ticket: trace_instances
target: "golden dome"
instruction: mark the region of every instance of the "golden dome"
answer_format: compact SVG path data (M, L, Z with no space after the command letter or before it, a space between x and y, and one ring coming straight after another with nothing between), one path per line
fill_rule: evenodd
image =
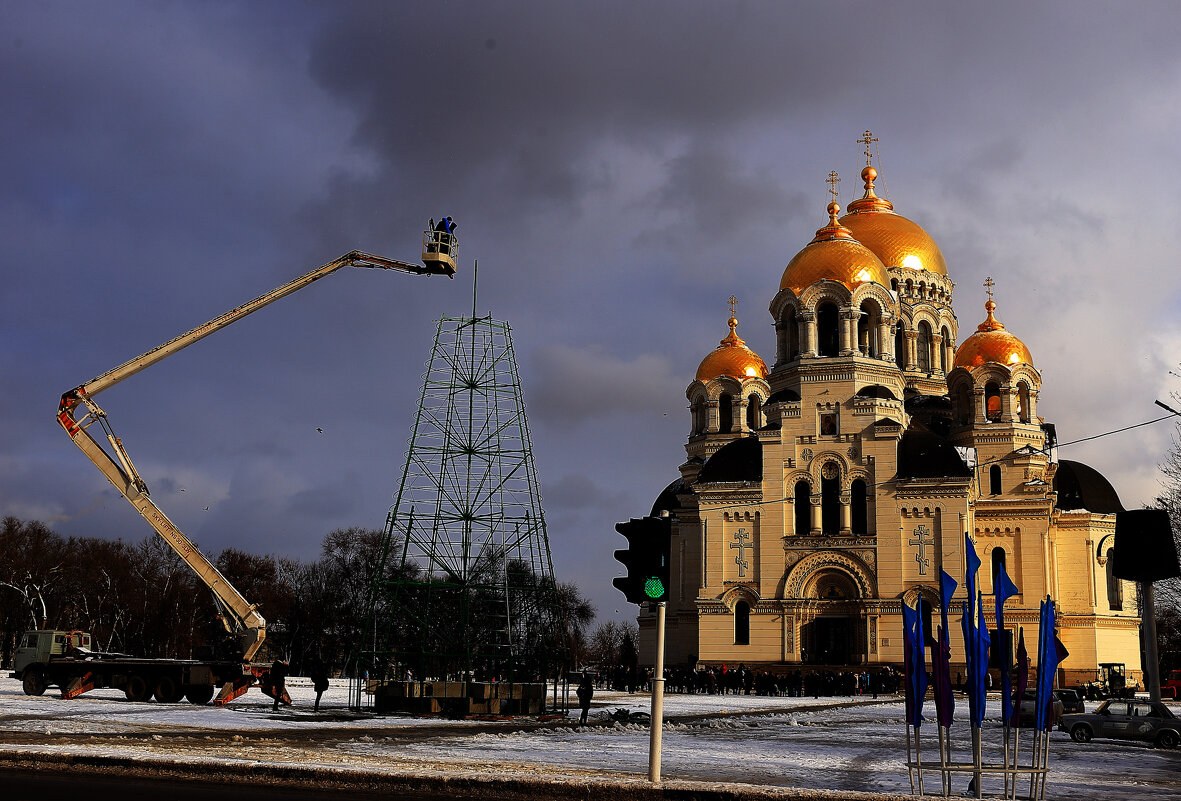
M978 326L977 330L957 348L953 367L964 367L968 369L991 362L999 363L1010 367L1022 363L1033 366L1032 354L1021 340L1005 330L1005 326L995 318L993 312L996 306L991 296L991 278L986 283L989 287L989 298L985 305L987 312L987 319Z
M849 205L849 212L840 221L858 241L875 253L886 266L928 271L943 276L947 275L946 263L939 247L926 231L914 222L894 212L891 202L875 195L873 184L878 172L870 165L861 172L865 185L865 195Z
M696 380L706 382L724 375L738 379L757 378L766 379L768 372L765 363L756 353L747 347L745 341L736 335L737 319L732 312L728 322L730 329L729 334L721 341L719 346L702 360L696 374ZM731 303L736 302L731 297Z
M861 283L875 282L889 288L889 279L884 264L871 250L855 239L853 233L838 222L839 205L833 201L828 207L830 218L829 224L817 231L815 238L790 261L781 276L780 289L789 289L799 295L804 288L820 280L830 280L840 282L851 290Z

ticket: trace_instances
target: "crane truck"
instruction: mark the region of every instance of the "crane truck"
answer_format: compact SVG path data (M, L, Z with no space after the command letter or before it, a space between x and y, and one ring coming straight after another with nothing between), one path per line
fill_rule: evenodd
M72 698L96 688L122 689L129 700L175 702L183 696L196 705L212 702L222 706L257 684L269 695L275 695L269 677L270 665L253 663L266 637L266 621L255 605L249 602L156 505L122 442L111 427L106 413L93 399L99 393L263 307L341 269L350 266L454 277L459 243L451 230L428 230L424 233L421 265L353 251L174 338L62 394L56 418L69 437L212 592L219 617L228 634L236 638L239 654L236 658L207 660L157 659L91 650L92 638L89 632L44 630L25 632L14 655L12 678L21 679L26 695L42 695L48 687L57 686L63 698ZM109 453L89 431L96 423L108 442ZM280 701L291 703L280 687Z

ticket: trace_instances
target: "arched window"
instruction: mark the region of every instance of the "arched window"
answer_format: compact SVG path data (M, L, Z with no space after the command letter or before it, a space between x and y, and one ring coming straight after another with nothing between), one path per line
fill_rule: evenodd
M782 342L780 352L780 362L789 362L797 360L800 354L800 332L799 321L794 307L789 307L786 311L782 320L781 327Z
M926 321L922 321L918 324L917 331L916 344L917 366L920 371L930 373L932 368L931 349L932 343L930 326Z
M706 404L703 398L698 397L693 400L691 408L692 424L691 434L698 435L705 431L707 424L707 409Z
M942 342L939 349L939 370L945 373L947 372L947 364L948 354L951 347L951 339L950 332L946 326L941 329Z
M744 601L740 601L735 605L734 614L734 643L737 645L750 645L750 607L748 603Z
M840 525L840 506L839 471L834 463L829 463L824 466L821 481L821 500L822 534L833 535L839 533Z
M858 348L861 355L871 358L877 357L879 349L877 339L878 329L881 321L879 307L875 303L865 302L861 307L857 323L858 341Z
M1000 574L1001 570L1007 568L1007 556L1003 547L998 546L992 549L991 557L993 582L995 587L996 577Z
M810 533L811 519L810 484L805 481L797 481L794 490L794 530L796 535L805 535Z
M1001 466L994 464L989 467L989 495L1002 495L1001 472Z
M724 433L728 433L732 431L733 427L733 401L731 395L727 393L723 393L719 398L718 404L719 426L719 432Z
M748 396L746 413L747 419L747 427L752 430L758 430L762 425L762 421L760 403L760 397L753 393Z
M1018 383L1017 406L1017 415L1021 422L1029 423L1031 419L1030 412L1030 390L1029 386L1026 382L1022 381Z
M1107 593L1109 608L1114 611L1122 611L1123 607L1123 590L1121 580L1114 575L1114 548L1107 551L1106 571Z
M899 323L896 328L894 353L897 366L902 369L906 369L906 356L907 352L906 341L905 328L903 324Z
M866 535L868 531L868 516L866 483L860 479L852 481L850 494L851 510L851 527L853 535Z
M973 400L974 396L967 386L961 384L955 392L956 413L960 424L967 425L973 421L974 415L974 404Z
M839 356L840 339L839 334L839 313L836 305L831 303L824 303L819 306L816 315L818 339L819 355L823 357Z
M999 386L996 382L988 382L985 388L986 410L987 418L993 422L997 422L1001 420L1002 412L1002 404Z

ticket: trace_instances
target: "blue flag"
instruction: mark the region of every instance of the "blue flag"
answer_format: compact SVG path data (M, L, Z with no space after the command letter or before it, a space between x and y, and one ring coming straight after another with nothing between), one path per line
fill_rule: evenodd
M915 625L917 621L917 612L904 601L902 605L903 632L904 644L903 650L904 662L904 676L905 714L908 725L913 725L915 704L913 674L914 676L914 653Z
M982 724L986 705L989 657L990 636L983 606L982 594L978 599L978 615L975 648L976 688L978 718L973 724L978 726Z
M984 715L984 701L986 692L987 656L988 643L986 631L981 633L977 611L979 609L976 576L981 563L976 553L971 537L965 532L965 549L966 567L964 584L967 596L963 606L963 614L962 623L964 635L970 723L975 727L979 727L982 723ZM983 660L981 656L981 646L983 646Z
M912 660L912 672L915 703L914 703L912 723L916 728L920 726L923 719L922 712L929 681L925 660L925 635L923 623L924 617L922 609L923 602L921 595L916 598L916 608L914 612L914 636L912 642L913 651Z
M1038 662L1036 676L1036 727L1040 730L1048 730L1052 724L1052 714L1046 714L1052 710L1052 689L1057 666L1057 654L1056 639L1054 635L1055 612L1052 600L1048 597L1040 605L1038 651Z
M1018 593L1018 589L1008 577L1003 560L997 566L997 570L993 578L995 602L996 629L1001 640L997 647L1001 651L1000 666L1000 675L1002 711L1002 723L1006 726L1010 725L1011 707L1011 681L1009 665L1011 656L1008 652L1008 638L1005 631L1003 605L1008 598Z

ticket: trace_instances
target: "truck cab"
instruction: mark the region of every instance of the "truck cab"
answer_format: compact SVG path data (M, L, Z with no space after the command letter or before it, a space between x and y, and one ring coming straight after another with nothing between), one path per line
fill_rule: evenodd
M21 678L24 671L29 665L49 663L53 657L68 655L74 648L91 649L91 634L87 632L73 631L38 630L22 633L19 647L15 650L13 662L13 678Z

